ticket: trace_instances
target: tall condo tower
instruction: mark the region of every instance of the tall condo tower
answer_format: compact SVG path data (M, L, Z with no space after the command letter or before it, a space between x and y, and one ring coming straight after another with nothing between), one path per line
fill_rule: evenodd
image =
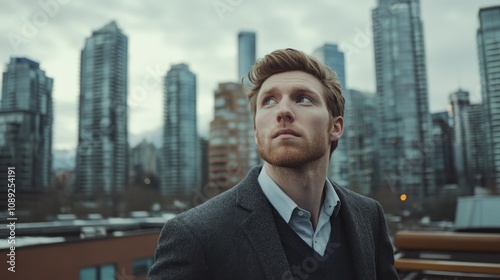
M378 5L372 12L376 74L377 103L380 110L377 125L380 137L378 143L379 147L381 174L381 187L390 187L398 198L401 192L407 195L407 205L412 205L417 211L421 210L424 197L433 193L435 186L434 171L432 162L433 145L431 131L431 116L429 112L427 83L423 29L420 14L420 0L378 0Z
M116 23L113 21L102 28L93 32L91 37L87 38L81 55L79 115L78 144L76 159L76 174L75 183L77 192L85 194L103 193L109 195L124 189L127 183L128 159L127 104L127 89L128 39L119 28Z
M485 126L485 140L487 149L486 166L486 185L500 193L500 69L499 65L500 49L500 6L495 6L480 9L479 14L479 19L480 25L477 31L477 42L482 93L482 98Z
M2 94L0 114L0 166L4 171L0 176L4 182L8 182L7 167L15 167L15 183L19 191L39 191L50 187L52 174L52 135L53 113L52 97L53 79L46 76L45 72L39 68L39 63L24 57L11 58L6 70L3 74Z
M160 172L161 176L161 194L190 194L196 189L200 187L200 178L201 174L199 141L197 132L196 77L194 73L190 71L188 65L184 64L172 65L165 78L164 126L163 135L163 167Z
M242 31L238 33L238 83L241 83L243 80L243 84L248 87L251 85L247 77L248 73L256 62L256 32ZM247 153L249 157L250 163L249 161L250 167L263 162L259 155L255 142L253 134L253 117L251 113L247 117L247 122L248 128L251 132L248 133L248 138L243 141L246 143L250 143L248 149ZM242 94L245 94L245 91L242 91ZM249 108L249 104L245 105ZM224 90L221 87L220 90Z
M375 94L363 92L352 89L349 92L350 99L347 118L349 118L350 122L348 133L342 136L341 141L347 142L349 153L349 187L353 190L364 195L368 195L377 192L379 186L378 157L378 152L375 148L377 133L377 111ZM336 180L334 175L333 180Z
M248 73L256 61L256 32L242 31L238 33L238 83L244 78L245 83L248 83L247 76Z

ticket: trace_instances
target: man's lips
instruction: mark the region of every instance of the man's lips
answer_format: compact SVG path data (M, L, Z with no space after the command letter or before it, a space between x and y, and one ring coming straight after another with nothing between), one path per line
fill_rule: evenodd
M300 137L300 134L295 131L291 129L281 129L274 133L273 138L276 138L280 136L281 135L292 135L298 137Z

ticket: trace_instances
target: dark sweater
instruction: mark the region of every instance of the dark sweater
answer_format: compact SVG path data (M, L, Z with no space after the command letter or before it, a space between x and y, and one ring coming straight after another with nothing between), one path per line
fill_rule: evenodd
M278 231L281 238L283 248L292 272L293 279L323 280L328 279L354 279L354 272L352 262L352 257L345 233L341 216L335 211L330 220L332 230L331 231L330 238L323 256L320 255L301 239L274 208L272 207Z

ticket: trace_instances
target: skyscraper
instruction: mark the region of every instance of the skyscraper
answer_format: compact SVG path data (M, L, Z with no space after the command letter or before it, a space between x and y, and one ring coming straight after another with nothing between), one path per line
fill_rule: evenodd
M377 111L375 94L370 94L355 90L349 90L350 101L348 111L349 116L345 116L350 120L349 134L342 136L341 140L347 143L349 152L349 187L353 190L364 195L368 195L376 192L379 184L380 178L378 170L378 152L375 147L377 140Z
M468 110L470 105L469 96L469 92L460 90L449 95L451 107L451 113L453 121L454 134L454 151L455 165L457 173L457 181L463 195L473 195L473 187L468 175L469 169L469 165L472 159L471 152L471 129L469 119L469 112Z
M313 52L313 56L321 62L330 68L336 73L343 90L346 91L345 63L344 53L339 50L337 44L324 43L324 45L318 48Z
M161 173L161 190L162 194L190 194L196 189L200 187L200 169L199 142L197 130L196 81L196 77L194 73L190 71L188 65L184 64L172 65L165 78L164 126L163 135L163 167Z
M489 149L488 151L484 140L485 130L484 113L482 104L471 104L469 108L469 119L471 130L470 129L471 138L470 136L471 157L471 161L469 165L469 177L473 185L478 186L486 186L486 174L487 168L485 159L487 158L487 153L489 153Z
M399 193L406 193L410 203L416 203L417 211L421 207L425 196L434 193L434 171L432 161L431 116L429 112L423 29L420 17L420 0L379 0L378 5L372 12L378 105L380 109L378 125L380 138L379 143L381 173L383 177L381 187L389 187Z
M243 77L245 82L248 82L247 75L251 68L256 62L256 33L254 32L242 31L238 33L238 82L240 82Z
M482 98L485 126L485 139L487 150L486 167L487 165L486 178L486 184L491 188L496 188L496 192L500 192L500 68L498 62L498 58L500 55L500 6L495 6L480 9L479 14L479 18L480 26L477 31L477 41L482 93Z
M485 141L484 136L485 135L484 128L485 126L481 104L471 104L469 98L469 92L463 90L459 90L450 94L451 115L453 122L454 136L453 140L455 163L457 174L458 183L462 195L474 195L474 186L480 185L484 187L486 177L485 158L487 158Z
M75 185L77 192L85 194L94 194L99 191L109 195L122 190L127 185L128 165L127 98L128 69L128 40L114 21L93 32L91 37L87 38L81 54L80 89L79 114L78 146L76 157L76 170Z
M348 149L349 127L349 110L348 110L350 101L349 92L346 87L345 72L345 66L344 53L339 50L336 44L325 44L313 52L313 56L331 69L336 73L342 88L343 94L345 99L344 116L344 133L341 139L339 140L337 149L334 152L331 159L328 175L331 179L342 186L349 187L349 156Z
M436 187L438 188L450 184L457 184L457 178L454 159L453 142L453 128L450 126L451 122L448 112L441 112L432 114L432 134L434 145L434 160Z
M256 62L256 32L242 31L238 33L238 83L243 82L244 85L250 87L251 85L247 77L248 73ZM251 159L250 165L262 163L262 160L259 155L256 145L252 144L248 153ZM253 115L249 113L247 121L249 128L252 132L248 134L248 138L245 143L250 142L254 143L253 128ZM247 101L248 108L249 106Z
M53 118L52 95L53 79L46 76L45 72L41 70L38 63L27 58L11 58L6 70L3 74L2 95L0 115L0 167L5 171L0 176L4 182L7 182L7 167L15 167L16 177L15 183L18 191L39 191L51 186L52 170L52 130Z
M220 83L218 88L214 94L214 118L210 125L209 152L209 188L215 188L212 193L217 193L228 189L243 179L252 166L257 163L257 158L255 153L256 147L253 135L253 123L248 119L252 119L250 110L248 106L248 102L239 83L229 83Z

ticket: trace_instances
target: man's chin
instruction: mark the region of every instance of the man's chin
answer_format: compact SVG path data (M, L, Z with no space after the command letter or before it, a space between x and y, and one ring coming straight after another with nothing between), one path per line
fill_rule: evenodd
M272 165L281 167L290 168L296 168L302 166L312 160L311 155L303 152L304 151L298 151L294 149L280 149L279 149L268 152L259 151L260 156L267 162Z

